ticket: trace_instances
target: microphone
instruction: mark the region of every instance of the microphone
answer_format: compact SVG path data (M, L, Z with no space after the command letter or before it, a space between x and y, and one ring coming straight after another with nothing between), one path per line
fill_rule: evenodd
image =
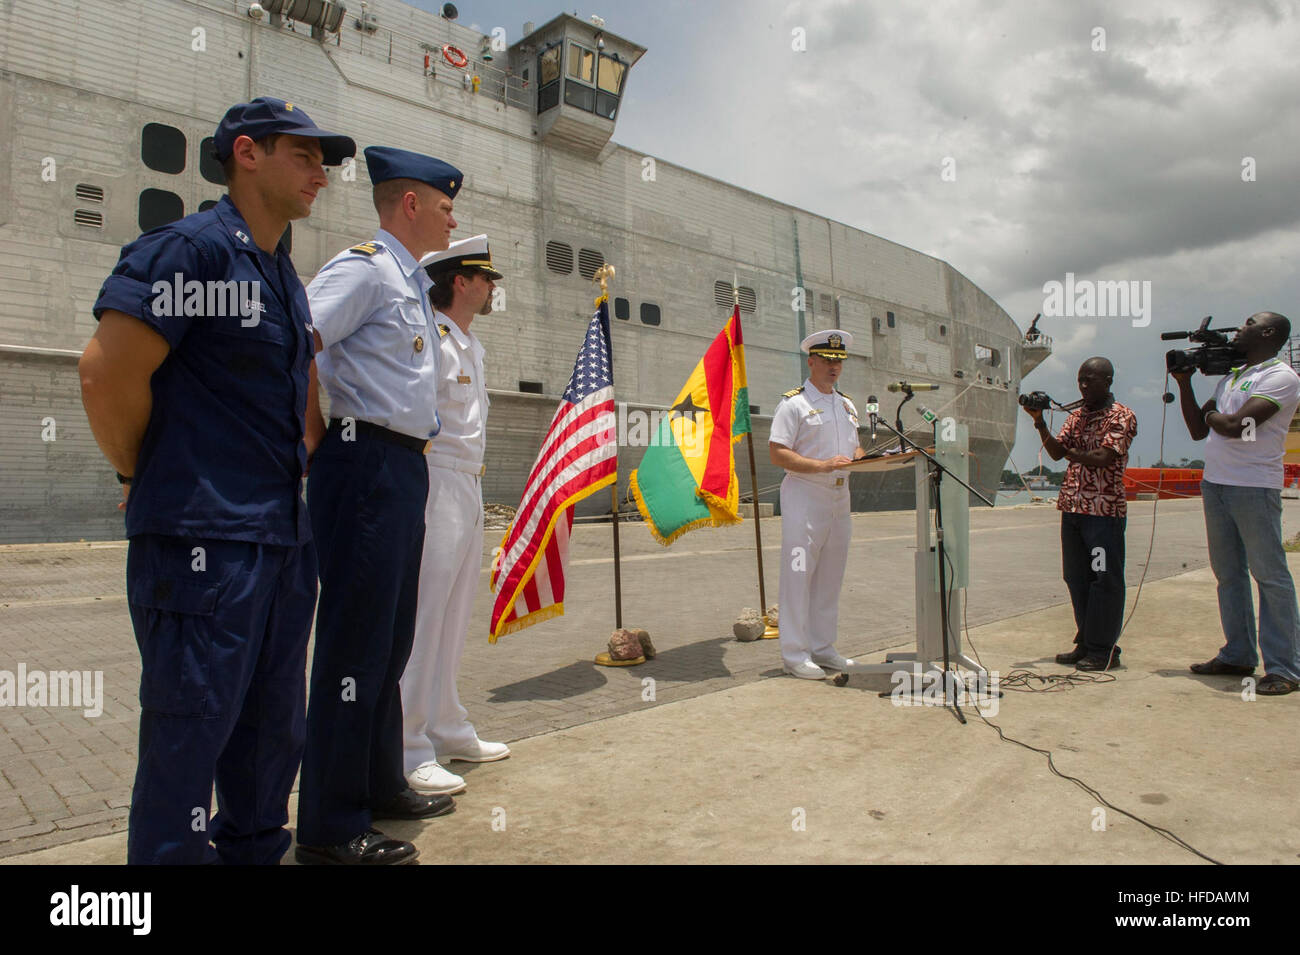
M877 435L877 426L879 405L876 395L869 395L866 410L870 417L870 442L874 445Z
M938 418L937 414L924 406L918 405L915 410L919 413L926 422L933 425L936 422Z
M941 387L937 384L921 383L910 383L906 381L901 381L897 382L892 382L887 386L887 390L891 392L898 392L937 391Z

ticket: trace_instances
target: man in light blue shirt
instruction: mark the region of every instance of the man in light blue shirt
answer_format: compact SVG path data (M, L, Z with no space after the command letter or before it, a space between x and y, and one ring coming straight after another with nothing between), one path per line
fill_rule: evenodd
M429 480L424 455L438 429L436 410L438 336L427 294L432 282L417 262L429 252L446 249L454 226L453 199L463 183L460 171L440 160L387 146L364 150L381 227L373 240L356 245L327 262L308 287L320 382L331 400L329 428L312 464L306 495L319 557L321 586L300 793L297 861L312 864L397 864L414 861L418 851L409 843L389 838L370 825L375 818L424 819L453 810L450 796L415 793L403 774L402 711L398 684L412 647Z

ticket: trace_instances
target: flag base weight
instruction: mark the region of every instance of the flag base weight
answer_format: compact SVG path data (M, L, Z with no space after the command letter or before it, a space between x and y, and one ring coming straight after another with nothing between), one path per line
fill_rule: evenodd
M601 652L595 657L594 661L596 665L613 667L624 667L642 664L646 662L646 656L641 656L633 659L625 660L616 660L612 658L608 652Z

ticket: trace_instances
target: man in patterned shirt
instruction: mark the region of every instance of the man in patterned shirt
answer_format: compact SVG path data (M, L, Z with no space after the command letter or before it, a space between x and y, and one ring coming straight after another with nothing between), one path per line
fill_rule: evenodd
M1116 645L1122 625L1125 591L1124 568L1126 512L1123 478L1129 450L1137 429L1134 412L1116 401L1110 390L1114 368L1107 358L1093 356L1080 365L1077 380L1084 405L1071 413L1057 437L1052 436L1039 409L1027 409L1052 460L1066 459L1070 462L1056 503L1062 515L1061 531L1063 575L1071 596L1077 628L1074 650L1056 656L1057 663L1074 664L1079 670L1107 670L1119 665L1120 648Z

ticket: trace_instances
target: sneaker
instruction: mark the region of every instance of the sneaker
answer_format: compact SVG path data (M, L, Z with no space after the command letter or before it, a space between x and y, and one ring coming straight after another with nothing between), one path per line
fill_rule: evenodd
M827 653L813 656L813 663L824 668L845 672L854 664L853 660L845 658L833 650Z
M407 781L411 788L417 792L427 794L450 795L462 792L467 788L463 778L446 770L436 761L422 763L416 770L406 775Z
M464 761L479 763L495 761L507 758L512 753L505 743L486 742L476 738L473 742L456 752L439 755L439 762Z
M809 661L803 661L793 665L786 664L784 667L785 672L797 677L804 679L817 680L823 680L827 678L826 672L819 666Z

